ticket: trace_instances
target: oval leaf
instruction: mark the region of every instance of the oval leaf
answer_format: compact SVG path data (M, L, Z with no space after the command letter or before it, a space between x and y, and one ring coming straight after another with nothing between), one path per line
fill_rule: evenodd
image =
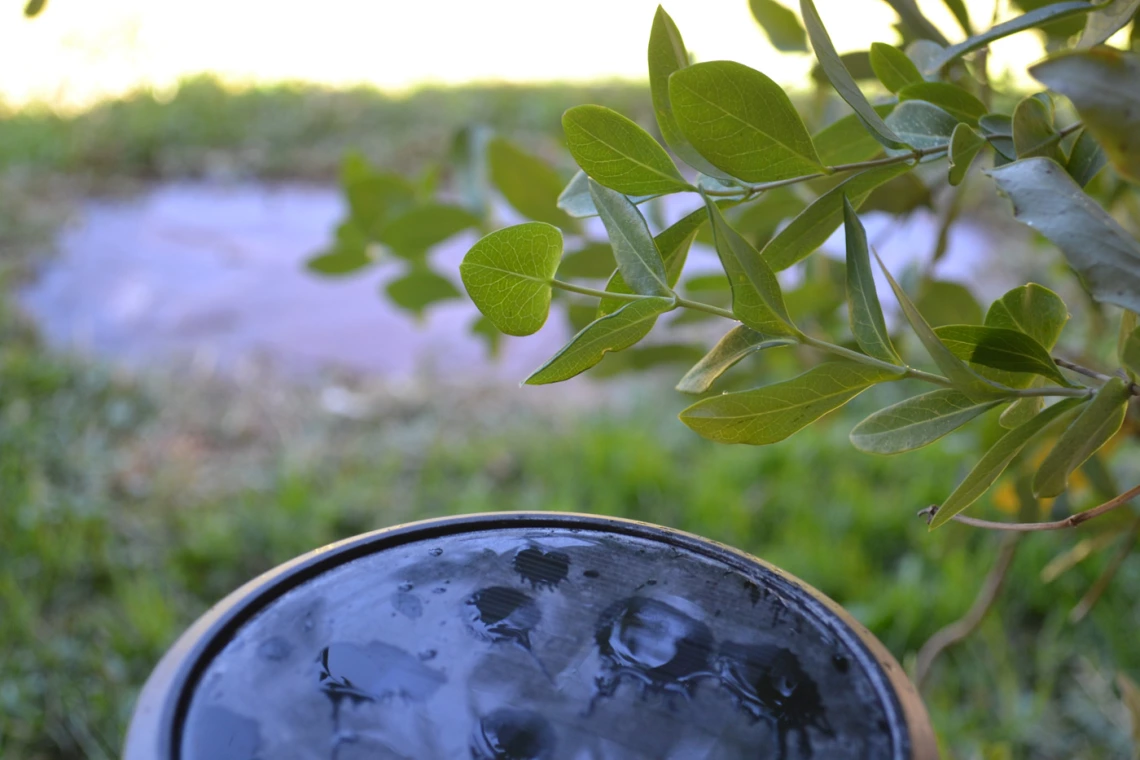
M950 167L948 180L950 185L957 186L963 181L974 159L986 142L984 138L967 124L959 123L955 128L950 140L949 161Z
M761 254L772 270L781 271L802 260L820 247L843 222L843 202L845 197L856 210L861 206L875 188L909 171L912 167L905 163L898 163L872 168L853 175L817 198L766 244Z
M1140 56L1102 47L1094 50L1060 55L1033 66L1029 71L1033 76L1052 90L1068 97L1079 113L1086 128L1100 144L1119 173L1134 182L1140 183L1140 86Z
M870 61L876 76L885 87L892 93L896 93L909 85L924 82L923 77L913 62L908 58L904 52L893 46L883 43L877 42L872 44L870 52Z
M495 138L488 143L488 158L492 183L513 208L527 218L572 230L577 228L576 222L558 207L558 199L563 189L563 180L553 168L540 159L519 149L511 143L501 138Z
M498 230L481 239L469 250L460 266L461 279L472 300L482 313L503 333L519 336L532 334L540 329L548 316L551 297L551 280L557 269L563 249L562 234L555 226L540 222L532 222Z
M1103 168L1107 163L1107 158L1103 150L1087 129L1080 129L1066 163L1066 170L1078 185L1085 187Z
M432 270L416 268L411 272L387 284L385 291L389 299L398 306L419 316L432 304L460 297L460 293L451 281Z
M568 147L577 164L592 178L604 186L628 195L656 195L691 189L664 150L652 137L633 121L610 109L594 105L583 105L569 109L563 116L562 121Z
M694 366L685 374L677 385L676 390L686 393L699 394L706 392L719 377L741 360L750 354L773 347L793 345L797 342L793 339L785 336L771 336L760 333L744 325L738 325L724 335L712 349Z
M846 289L849 317L852 332L861 349L868 355L896 365L903 363L891 343L874 283L865 230L850 202L844 197L844 220L846 236Z
M703 437L717 442L763 445L781 441L833 410L841 406L870 386L878 383L898 379L901 375L882 369L854 363L834 362L820 365L793 379L748 391L724 394L700 401L684 410L680 416L681 421Z
M1098 203L1082 191L1060 166L1046 158L1031 158L1012 163L989 172L1013 203L1015 217L1042 234L1059 248L1073 267L1080 273L1095 299L1140 312L1140 244L1113 219Z
M990 488L1022 449L1048 426L1084 402L1080 399L1066 399L1040 412L1004 435L986 452L970 472L938 509L930 524L931 530L943 525L972 504Z
M1018 330L976 325L948 325L935 328L935 333L945 346L958 357L974 364L1010 372L1037 374L1065 386L1071 385L1053 361L1048 351L1030 336Z
M822 169L811 138L783 88L761 73L735 62L715 61L694 65L678 71L670 77L669 92L675 118L682 132L699 153L720 169L739 179L750 182L774 181L818 173Z
M795 13L774 0L750 0L749 5L753 16L765 33L774 48L782 52L808 52L807 42L804 29Z
M650 297L626 303L622 308L589 324L550 360L526 380L526 384L535 385L559 382L569 379L594 366L602 360L607 352L623 350L637 343L650 332L659 315L676 307L675 298Z
M1028 335L1048 352L1055 346L1070 315L1062 299L1051 290L1035 283L1030 283L1010 290L990 306L985 318L985 326L1018 330Z
M1121 379L1115 377L1106 382L1073 422L1061 435L1052 449L1039 466L1033 481L1033 493L1041 498L1055 497L1067 488L1069 475L1113 437L1122 425L1131 396L1127 384Z
M857 114L852 113L839 119L815 134L812 138L822 163L832 166L866 161L880 154L883 147L864 127ZM894 108L893 104L875 106L875 110L884 119Z
M656 246L644 218L633 203L621 193L604 187L590 179L590 192L610 239L617 265L626 283L638 294L647 295L672 296L672 289L668 284L661 255Z
M1064 156L1060 146L1061 137L1054 127L1052 109L1035 96L1031 96L1022 99L1015 108L1012 123L1014 147L1018 158L1025 158L1038 156L1052 159L1060 163L1064 163Z
M815 54L827 78L838 93L858 115L860 119L884 146L898 149L906 147L902 138L893 131L871 106L840 59L812 0L800 0L801 13Z
M381 226L376 237L398 256L407 259L421 259L428 249L462 231L478 225L480 220L470 212L460 207L434 203L412 208L392 218Z
M916 100L927 102L939 107L958 121L977 127L979 118L986 114L987 109L983 103L968 92L958 86L944 82L923 82L908 85L898 91L899 101Z
M850 433L850 440L856 448L867 453L894 454L919 448L937 440L1002 402L1001 400L977 401L954 389L941 389L908 399L885 408L871 415L858 424Z
M947 145L958 122L955 118L940 108L922 100L913 100L900 103L885 120L905 142L913 148L927 150Z

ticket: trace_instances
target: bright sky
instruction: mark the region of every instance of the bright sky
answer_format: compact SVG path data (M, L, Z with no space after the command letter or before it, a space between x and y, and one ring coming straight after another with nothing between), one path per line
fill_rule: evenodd
M21 16L25 0L0 0L0 100L15 105L41 100L66 109L145 85L163 91L187 75L209 71L235 83L298 80L336 85L368 83L392 92L427 83L454 84L475 81L573 81L645 77L645 48L657 0L305 0L49 0L42 16L29 21ZM749 13L747 0L663 0L698 60L733 59L759 69L786 86L802 83L812 61L806 56L781 56L772 49ZM873 41L895 42L890 8L879 0L816 0L818 8L839 50L864 49ZM1005 60L1030 61L1042 54L1033 36L1024 34L998 44L994 58L999 69ZM961 36L941 0L919 1L953 41ZM975 18L989 20L995 0L967 0Z

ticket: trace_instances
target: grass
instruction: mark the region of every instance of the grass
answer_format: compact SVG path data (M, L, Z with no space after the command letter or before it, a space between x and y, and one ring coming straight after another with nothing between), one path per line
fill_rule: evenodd
M160 369L139 378L46 352L7 299L13 284L58 223L63 185L190 176L331 177L344 147L363 146L376 161L416 171L472 113L540 147L565 106L593 99L635 114L647 107L644 91L625 88L430 92L397 102L367 91L342 93L287 87L233 94L204 79L185 85L169 103L144 94L67 118L39 111L0 118L0 524L0 756L8 760L62 760L116 757L138 688L163 651L196 616L247 579L315 546L401 521L464 512L511 509L567 510L626 516L678 527L745 549L792 572L844 604L907 665L926 638L969 608L995 553L997 537L952 525L931 535L913 513L945 496L968 466L978 433L965 433L901 458L870 458L851 449L845 433L871 402L861 400L833 420L766 449L714 446L688 433L669 412L680 403L663 381L601 395L599 405L546 409L525 402L526 391L468 388L462 393L337 381L371 411L362 419L339 418L322 408L320 387L293 385L272 377L204 378ZM977 760L996 758L1121 758L1129 755L1128 720L1111 683L1117 671L1140 672L1134 632L1140 625L1140 563L1132 557L1089 618L1075 625L1065 619L1107 559L1097 554L1046 585L1040 568L1097 527L1081 534L1033 535L1022 541L1003 599L974 636L939 660L925 696L949 757Z

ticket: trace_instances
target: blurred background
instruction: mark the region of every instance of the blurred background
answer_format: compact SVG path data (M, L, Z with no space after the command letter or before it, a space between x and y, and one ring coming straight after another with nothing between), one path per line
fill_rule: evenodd
M458 288L457 263L482 230L519 220L520 212L488 175L481 151L495 138L567 182L574 168L562 145L560 114L580 102L608 105L656 133L645 73L645 50L656 2L580 0L571 5L510 0L299 4L252 0L172 4L135 0L51 0L31 19L22 0L0 0L0 757L16 760L116 757L141 682L182 629L230 590L280 562L328 542L404 521L472 511L546 509L620 515L685 529L745 549L801 577L852 610L908 667L929 635L967 612L997 554L1000 537L952 525L931 535L914 512L948 495L996 423L894 459L861 455L846 442L851 425L901 391L883 389L780 445L759 449L716 446L689 433L674 416L687 402L671 387L718 334L704 322L669 325L647 346L610 356L595 371L558 386L518 387L582 322L584 305L564 298L541 333L523 340L494 335ZM1091 527L1078 535L1033 535L1020 543L1004 596L973 636L940 658L923 690L948 758L1128 758L1135 750L1116 674L1139 672L1140 560L1112 558L1115 535ZM952 197L916 182L877 192L864 208L871 237L934 322L967 321L1007 288L1030 279L1058 288L1083 315L1069 327L1068 356L1097 355L1108 316L1090 307L1056 255L1029 238L983 181ZM695 58L740 60L787 86L811 126L818 129L844 113L814 77L810 54L778 52L755 23L745 0L673 0L667 6ZM411 257L363 243L349 254L341 221L350 210L340 183L355 172L398 177L418 199L438 198L471 211L472 221ZM872 41L901 43L895 12L878 0L816 0L840 52L865 51ZM843 319L831 256L786 279L790 299L822 327ZM1050 37L1032 32L1003 40L991 52L991 71L1009 94L1028 90L1024 64L1043 56ZM1095 459L1078 480L1073 502L1094 503L1137 465ZM586 224L573 266L578 277L605 277L612 266L599 225ZM792 375L809 357L769 352L738 374L741 387ZM799 208L787 198L761 218L738 217L740 228L759 241ZM1013 480L979 503L978 514L1000 518L1024 508ZM978 24L1041 3L967 2ZM951 40L962 36L946 6L936 0L918 4ZM698 246L689 288L724 297L699 275L716 257ZM672 202L649 208L655 226L686 210ZM1109 566L1117 580L1089 597Z

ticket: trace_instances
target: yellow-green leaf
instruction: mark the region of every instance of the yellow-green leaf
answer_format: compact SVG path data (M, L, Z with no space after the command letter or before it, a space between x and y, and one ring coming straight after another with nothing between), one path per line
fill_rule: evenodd
M975 325L948 325L935 328L934 333L948 349L958 357L971 363L1007 372L1036 374L1045 377L1065 386L1070 384L1053 361L1048 351L1031 336L1018 330L998 327Z
M1039 498L1056 497L1067 488L1070 474L1113 437L1122 425L1130 396L1128 386L1123 379L1114 377L1105 383L1090 403L1085 406L1081 413L1061 435L1052 449L1039 466L1033 481L1033 491Z
M1135 328L1123 342L1120 353L1120 359L1125 368L1134 376L1140 376L1140 328Z
M949 185L958 186L964 179L972 162L982 147L986 144L986 140L976 131L965 123L959 123L955 128L951 137L949 155Z
M633 203L621 193L602 186L590 179L590 192L610 239L617 265L625 281L636 293L644 295L672 296L672 290L668 284L661 255L658 250L644 218Z
M707 354L683 376L677 385L676 390L686 393L699 394L706 392L721 375L745 357L753 353L773 347L793 345L797 342L788 336L771 336L760 333L744 325L738 325L725 334Z
M523 216L536 221L544 222L569 230L577 230L577 222L558 207L558 199L565 183L558 173L543 160L524 151L502 138L496 138L489 141L487 151L491 181L510 205Z
M724 394L700 401L684 410L680 416L681 421L703 437L717 442L762 445L781 441L831 411L841 406L873 384L899 379L900 375L877 367L847 362L834 362L820 365L793 379L748 391Z
M389 219L379 227L376 237L398 256L412 260L421 259L429 248L462 231L477 226L480 220L470 212L460 207L436 203L430 203L414 207Z
M562 234L555 226L540 222L532 222L498 230L484 237L469 250L460 266L461 279L472 300L482 313L502 332L511 335L529 335L540 329L548 316L551 297L551 280L557 269L563 249Z
M644 130L633 121L610 109L595 105L583 105L569 109L563 116L562 123L571 155L586 174L604 186L628 195L654 195L690 189L690 185L684 180L664 149Z
M924 101L939 107L960 122L964 122L972 126L977 126L979 118L986 114L987 109L983 103L961 87L945 82L931 82L921 81L906 86L898 91L899 101L915 100Z
M1000 399L977 401L954 389L940 389L904 400L873 413L858 424L850 433L850 440L856 448L867 453L892 454L913 450L932 443L1001 403Z
M451 281L439 274L421 266L390 282L384 288L389 299L398 306L419 316L431 305L435 303L460 297L459 291Z
M804 29L795 13L774 0L748 0L752 14L774 47L781 52L808 52L807 42Z
M875 287L865 229L849 201L844 197L844 221L846 237L846 292L851 330L858 344L867 355L898 365L903 364L891 342Z
M893 46L883 43L877 42L872 44L870 52L870 61L876 76L885 87L892 93L897 93L906 86L923 82L922 74L904 52Z

